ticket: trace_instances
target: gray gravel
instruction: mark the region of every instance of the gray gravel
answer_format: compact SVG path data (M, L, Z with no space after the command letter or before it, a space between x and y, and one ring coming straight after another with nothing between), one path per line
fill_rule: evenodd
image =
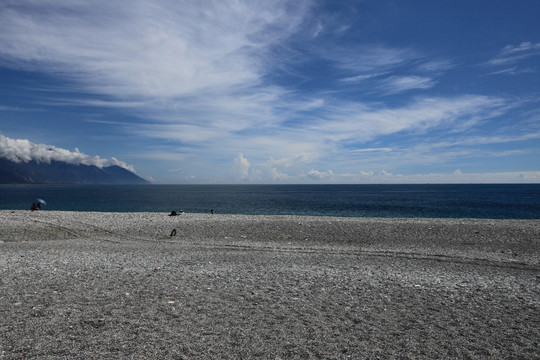
M107 213L0 211L0 358L78 359L219 358L306 359L411 358L540 359L540 221L449 219L388 219L186 214L175 217L154 213Z

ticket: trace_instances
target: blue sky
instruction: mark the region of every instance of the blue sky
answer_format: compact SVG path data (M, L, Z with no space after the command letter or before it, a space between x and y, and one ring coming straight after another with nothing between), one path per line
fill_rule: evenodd
M119 1L4 0L0 4L0 155L20 161L60 159L104 166L117 163L156 183L397 183L540 182L540 1L396 1L179 1L175 0Z

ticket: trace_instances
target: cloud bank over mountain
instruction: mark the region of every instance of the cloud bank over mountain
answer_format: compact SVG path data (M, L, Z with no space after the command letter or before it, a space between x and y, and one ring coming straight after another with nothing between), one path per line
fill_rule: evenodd
M113 157L109 159L102 158L98 156L92 156L82 153L76 148L72 151L45 144L37 144L25 139L13 139L0 134L0 157L17 163L35 161L38 163L44 163L49 164L53 161L57 161L75 165L91 165L100 168L115 165L135 173L135 169L130 165Z

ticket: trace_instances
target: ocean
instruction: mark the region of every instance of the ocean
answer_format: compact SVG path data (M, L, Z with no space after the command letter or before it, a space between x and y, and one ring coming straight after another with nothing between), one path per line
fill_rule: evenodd
M31 204L39 198L46 200L43 210L89 211L106 212L158 212L169 213L173 210L195 213L209 213L211 209L218 214L337 216L346 217L387 217L410 218L414 217L512 219L540 219L540 184L480 184L432 185L126 185L0 185L0 209L18 210L30 208Z

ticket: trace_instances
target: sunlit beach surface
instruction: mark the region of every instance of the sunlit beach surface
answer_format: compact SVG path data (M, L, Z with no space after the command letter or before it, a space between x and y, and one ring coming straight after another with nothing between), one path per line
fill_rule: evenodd
M357 358L540 358L540 220L405 219L189 214L170 216L165 213L106 213L2 210L0 214L0 359L37 358L212 358L227 359L250 358L289 359L322 358L334 359Z

